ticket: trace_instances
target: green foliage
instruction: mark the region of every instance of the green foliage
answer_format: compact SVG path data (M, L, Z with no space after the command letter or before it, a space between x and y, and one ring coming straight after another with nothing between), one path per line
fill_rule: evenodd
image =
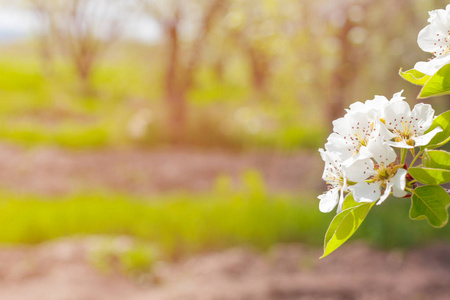
M158 252L155 248L150 245L145 243L132 241L131 239L124 240L124 237L106 239L106 240L101 244L92 250L89 254L89 259L93 266L105 273L109 273L118 272L130 277L135 278L141 275L150 273L155 262L160 259Z
M196 194L192 195L178 195L156 196L145 198L135 196L106 193L77 194L60 197L45 197L2 192L0 199L0 217L7 226L0 233L0 243L37 243L64 236L79 235L129 235L155 245L168 258L239 245L249 245L264 249L278 242L290 242L299 241L318 245L321 241L320 231L326 224L328 218L318 212L315 201L309 201L310 197L270 196L266 194L254 172L249 172L246 178L244 186L240 192ZM132 260L142 260L135 257L141 254L130 254Z
M433 168L446 170L450 170L450 153L440 150L431 150L426 152L425 151L424 156L422 161L424 166L428 168Z
M126 274L130 276L138 276L150 272L154 264L159 258L157 252L153 247L147 245L139 244L141 245L136 245L124 251L119 257L121 265L122 271Z
M438 240L448 241L450 237L450 226L438 229L432 227L426 222L412 222L409 215L409 211L411 206L411 202L410 198L400 198L390 197L381 205L375 207L370 212L364 221L364 223L351 238L355 240L363 240L377 247L391 249L407 248L430 244Z
M443 131L436 134L427 146L426 149L431 149L436 148L442 146L447 143L450 139L450 111L446 111L434 119L434 120L431 126L427 131L428 132L429 132L439 126Z
M360 204L355 201L352 193L348 193L346 197L343 204L343 208L341 209L346 210L348 208L350 208L358 205Z
M374 203L365 203L355 206L351 207L344 210L335 216L330 225L325 236L324 253L321 258L324 258L335 250L351 237L356 231L364 220Z
M411 69L405 72L399 71L399 75L404 79L415 85L423 86L418 97L419 98L425 98L445 95L450 93L450 64L448 64L439 69L434 75L430 76L423 73L414 69Z
M0 87L0 140L29 147L47 145L74 148L120 147L127 145L145 147L154 147L169 144L166 115L161 61L149 58L148 66L140 61L145 52L131 56L137 50L129 49L124 53L119 51L104 59L93 74L92 82L95 92L88 96L81 94L73 71L67 63L57 60L51 66L53 71L43 76L37 57L29 53L19 56L16 51L0 56L0 66L3 75ZM294 85L288 85L292 89L290 97L284 97L285 88L274 87L265 97L270 100L262 101L259 96L254 94L249 79L242 80L245 65L243 61L233 62L223 79L217 78L210 66L206 65L200 69L196 77L196 85L187 93L188 107L188 119L183 143L189 147L206 148L221 148L234 150L273 149L285 151L302 148L317 148L326 132L318 104L305 106L296 99ZM143 127L143 134L138 137L132 136L130 128L134 116L145 110L151 111L151 117Z
M410 70L403 72L400 68L399 74L402 78L416 85L423 86L428 80L431 76L425 74L414 69L410 69Z
M173 258L240 245L245 245L262 249L267 249L277 243L299 242L317 246L323 244L322 233L332 219L317 209L316 197L305 195L268 195L261 191L255 175L250 172L246 181L255 188L245 186L242 191L236 191L230 188L229 180L224 177L217 183L217 191L204 194L193 194L155 195L150 197L100 192L87 192L61 196L41 196L0 191L0 218L5 225L0 234L0 244L34 244L62 237L91 235L128 236L139 242L124 250L113 243L106 243L91 253L91 262L98 268L106 272L131 272L131 276L138 273L151 272L154 260ZM412 224L408 217L408 202L402 199L396 201L388 201L390 205L382 205L372 210L354 236L355 239L363 239L373 246L392 248L417 246L435 240L450 240L450 226L438 231L427 225L419 222Z
M450 196L442 187L430 185L431 186L422 186L415 189L412 195L412 203L410 211L410 218L414 220L427 220L431 226L438 228L445 226L448 222L449 215L447 210L450 205Z
M408 168L409 175L410 174L417 180L425 184L435 185L439 185L444 184L448 182L450 182L450 171L445 169L432 168L418 167Z
M424 85L419 95L419 98L424 98L445 95L450 93L450 64L447 64L435 73Z

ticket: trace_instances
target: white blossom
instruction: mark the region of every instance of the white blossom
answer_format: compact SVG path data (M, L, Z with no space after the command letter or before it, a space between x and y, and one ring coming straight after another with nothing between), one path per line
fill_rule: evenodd
M433 122L434 118L434 111L430 105L421 103L417 104L411 112L410 106L404 101L395 101L387 104L383 109L382 118L385 125L392 133L394 141L390 142L392 146L400 148L412 148L427 145L436 134L442 130L439 126L427 133L424 132L429 129Z
M450 4L444 9L439 9L429 12L430 16L428 20L430 24L428 25L420 31L417 41L419 46L423 51L433 53L434 58L427 62L417 62L413 68L428 75L432 75L445 65L450 63Z
M338 206L338 213L342 210L345 194L352 193L356 202L376 202L381 205L391 194L397 197L404 197L406 193L407 173L406 166L403 162L406 151L402 152L402 158L398 157L395 148L410 148L426 146L437 133L443 131L439 126L427 133L433 123L435 112L430 105L421 103L416 105L412 111L401 92L396 93L390 100L383 96L377 96L373 99L352 104L343 117L333 121L333 133L329 136L324 150L318 149L325 163L325 169L322 177L329 185L329 190L318 197L320 200L319 207L322 212L328 212Z
M330 185L328 191L317 197L320 199L319 208L321 212L330 212L338 205L337 211L341 212L344 199L344 192L347 188L346 177L338 156L334 153L329 152L322 149L319 149L321 156L325 163L325 166L322 178L326 183Z
M334 132L329 137L325 147L328 151L337 153L345 165L352 163L354 160L362 158L360 149L366 146L371 139L381 136L386 140L395 138L380 121L383 109L387 104L394 102L400 102L405 98L401 96L402 92L394 94L390 102L385 96L375 96L375 98L364 102L357 102L351 105L344 117L338 119L333 122L333 128Z
M388 143L384 142L382 138L379 137L370 141L368 145L363 151L367 151L372 158L365 158L357 160L346 168L346 175L350 181L357 182L348 188L352 193L356 202L373 202L379 199L378 204L383 203L392 191L395 197L402 197L406 195L405 189L407 172L401 164L396 163L397 156L395 152Z

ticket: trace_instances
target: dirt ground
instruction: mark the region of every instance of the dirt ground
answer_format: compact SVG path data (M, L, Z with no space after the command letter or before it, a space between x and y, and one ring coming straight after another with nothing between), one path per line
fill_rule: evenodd
M70 151L53 148L38 148L27 150L0 144L0 187L26 192L45 194L59 194L78 190L101 189L146 194L168 191L204 191L210 189L219 175L229 175L237 182L241 174L250 168L260 171L270 191L283 191L294 192L323 186L320 179L323 169L319 154L310 152L291 154L263 153L249 153L241 154L218 151L170 150L156 150L152 151L136 150L120 150Z
M122 272L101 270L92 263L92 253L97 252L105 237L63 239L32 247L0 248L0 300L185 300L246 300L323 299L327 300L424 299L450 299L450 245L435 245L407 252L397 251L386 252L371 249L361 244L346 245L324 260L319 260L321 250L298 245L278 245L265 254L245 248L237 248L197 256L177 263L159 262L154 266L152 273L136 277L125 276ZM267 153L238 153L187 151L102 150L87 152L80 152L46 148L26 150L0 144L0 188L43 194L57 194L86 189L106 189L144 194L149 194L173 190L202 191L210 189L218 175L228 174L237 182L241 173L248 169L258 169L263 176L270 191L283 191L296 192L308 188L323 188L320 178L322 171L321 161L316 153L279 154ZM117 238L118 247L127 247L132 243L126 238Z
M101 244L101 236L82 239L67 239L28 248L0 249L0 299L5 300L140 300L175 300L179 299L194 300L245 300L324 299L329 300L352 299L365 300L432 299L445 300L450 299L450 245L435 245L405 253L397 251L384 252L371 249L361 244L353 244L344 247L326 259L319 260L320 249L312 249L299 245L278 245L265 254L242 248L237 248L194 257L176 264L160 262L156 265L151 275L133 279L114 272L105 273L94 267L89 258L91 253Z

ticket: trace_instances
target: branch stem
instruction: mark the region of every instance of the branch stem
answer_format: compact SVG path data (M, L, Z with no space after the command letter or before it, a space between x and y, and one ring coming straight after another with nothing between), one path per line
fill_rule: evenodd
M406 159L407 149L403 148L401 150L401 159L400 164L404 164Z
M409 167L413 167L414 164L419 157L423 152L423 150L419 151L418 153L414 158L411 163Z

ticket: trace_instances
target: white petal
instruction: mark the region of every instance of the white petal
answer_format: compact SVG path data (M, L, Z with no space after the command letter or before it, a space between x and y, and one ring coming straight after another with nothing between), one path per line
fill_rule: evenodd
M335 188L328 190L325 194L324 194L317 196L320 200L319 205L319 210L322 212L327 213L333 210L336 205L337 205L339 197L339 189Z
M389 122L392 122L391 126L392 125L396 122L400 122L400 118L402 117L407 118L405 117L410 117L411 111L411 110L407 102L403 101L393 101L386 105L384 110L383 117L385 119L386 125L390 128L391 128Z
M381 192L380 191L380 183L373 183L369 184L365 182L360 182L350 187L349 186L349 190L353 192L353 195L356 202L372 202L377 201L380 197Z
M431 25L428 25L420 31L417 40L417 42L419 46L423 51L428 52L432 52L436 51L438 47L436 46L437 40L437 38L435 26Z
M387 126L383 123L379 122L377 123L379 124L375 125L374 134L375 137L377 135L381 136L383 140L387 142L388 141L396 137L396 135L388 130Z
M384 193L381 195L380 199L377 203L377 205L380 205L381 204L387 199L391 192L392 188L392 184L388 183L386 186Z
M335 153L338 158L342 161L346 160L352 156L355 149L354 150L354 145L351 144L341 136L335 133L332 133L329 137L327 143L325 144L325 148L327 152L331 152Z
M363 111L365 109L365 105L362 102L358 101L354 103L349 106L350 109L346 111L348 112L355 111Z
M332 122L333 126L333 131L338 134L342 136L344 136L350 133L351 133L351 124L348 117L342 117Z
M445 11L444 9L437 9L431 12L430 13L430 18L428 19L428 23L429 21L433 27L434 26L437 33L440 33L440 35L447 36L443 34L448 34L447 30L450 28L449 15L449 11L446 7Z
M392 101L401 101L405 99L406 98L402 96L402 94L404 90L401 90L401 91L394 94L391 100Z
M375 116L380 114L380 112L381 108L389 102L389 101L386 97L377 95L372 100L368 100L363 104L360 102L354 103L357 105L351 105L350 108L354 111L358 111L367 114L372 118Z
M429 75L431 76L436 73L438 69L437 69L431 61L419 61L414 65L414 69L427 75Z
M437 57L426 62L421 61L416 63L414 67L414 69L423 73L430 76L434 75L437 71L445 65L450 63L450 54L446 55L445 55Z
M416 147L419 146L423 146L427 145L436 134L443 131L440 127L436 127L431 131L426 134L416 137L413 138Z
M411 116L413 119L418 125L417 127L422 126L421 130L424 132L432 125L434 118L434 114L435 112L433 108L428 104L420 103L416 105L415 106L411 112Z
M406 177L407 171L404 169L399 169L396 174L391 180L393 187L393 195L400 198L405 196L408 193L405 191L406 183Z
M354 161L344 167L346 176L350 181L358 182L363 181L368 178L368 177L377 174L374 170L374 165L372 160L367 158L366 159L362 159Z
M392 148L389 143L383 141L382 136L381 138L380 136L375 139L369 141L369 143L367 147L368 149L372 154L372 156L378 164L381 164L388 165L396 160L397 156L395 152Z
M391 142L393 141L388 142L389 145L396 148L400 148L411 149L415 147L412 146L407 144L406 141L402 140L399 142Z
M338 156L337 153L335 153L323 150L324 149L319 149L319 152L321 156L325 163L324 171L323 172L322 179L326 180L328 177L335 178L340 178L342 174L342 170L340 161Z
M340 213L342 211L344 200L345 200L344 191L347 191L347 180L345 176L344 177L344 181L343 186L340 190L339 198L338 202L337 213Z

